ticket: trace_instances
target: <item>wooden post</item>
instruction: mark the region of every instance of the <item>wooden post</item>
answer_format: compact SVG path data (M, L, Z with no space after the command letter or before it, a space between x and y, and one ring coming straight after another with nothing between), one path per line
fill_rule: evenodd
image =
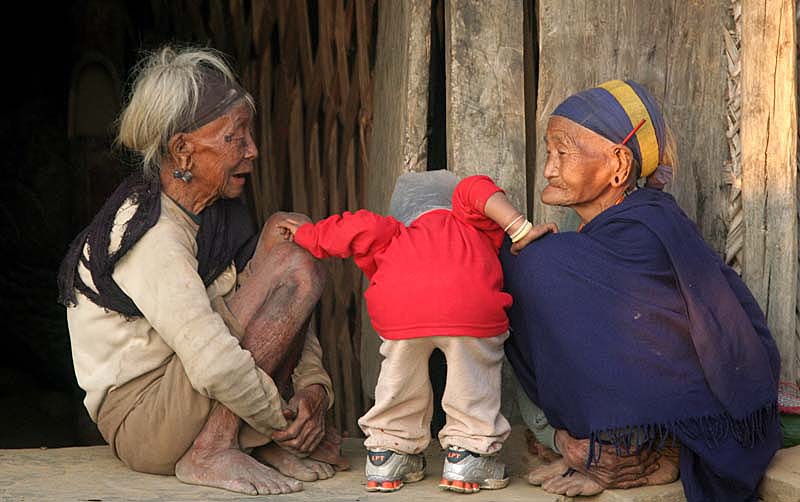
M374 113L375 117L369 149L369 170L367 184L367 208L383 214L387 211L396 178L405 171L425 171L428 82L428 70L430 43L430 2L421 0L399 0L380 4L374 84Z
M782 356L782 379L794 381L798 378L796 324L797 286L797 137L795 16L793 0L742 0L742 113L741 128L742 150L742 201L744 212L745 235L743 249L743 277L763 309Z
M447 155L448 169L461 176L479 173L492 176L498 184L505 189L512 202L522 211L526 210L524 65L523 60L523 4L521 0L447 0L445 7L445 50L447 109Z
M377 46L374 80L374 120L369 149L369 167L366 198L367 208L386 215L396 178L405 171L426 171L427 139L426 135L430 49L430 0L393 0L379 3ZM380 340L371 326L366 308L366 302L361 302L362 327L360 352L362 385L365 394L374 400L374 389L380 367L381 359L378 351Z
M488 174L503 188L513 204L524 213L528 213L527 196L525 104L524 21L526 11L521 0L446 0L444 35L445 43L447 162L448 169L461 177L476 174ZM516 408L513 401L514 390L512 372L509 365L504 365L502 411L509 420L516 420Z

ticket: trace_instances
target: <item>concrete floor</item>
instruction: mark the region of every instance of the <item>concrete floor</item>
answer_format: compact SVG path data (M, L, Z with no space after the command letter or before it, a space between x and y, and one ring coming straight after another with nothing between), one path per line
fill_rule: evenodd
M221 490L185 485L173 477L142 474L131 471L115 458L107 446L43 449L0 450L0 502L31 501L119 502L124 501L250 501L262 498L237 494ZM553 502L570 499L549 494L526 483L522 477L529 467L538 464L538 459L527 454L522 430L516 427L503 453L513 479L508 488L497 491L484 491L469 496L440 491L437 487L443 456L438 447L429 447L427 477L423 481L408 485L398 492L388 494L368 493L364 490L363 468L364 458L360 439L345 439L344 452L353 461L353 469L339 473L330 480L305 484L305 490L296 494L271 496L282 502L321 501L339 502L350 501L402 501L425 502L466 499L472 502L494 501L521 502ZM766 500L772 502L800 501L800 447L788 450L782 450L765 478L763 494ZM609 490L598 496L580 500L602 502L676 502L684 500L680 482L664 486L629 490Z

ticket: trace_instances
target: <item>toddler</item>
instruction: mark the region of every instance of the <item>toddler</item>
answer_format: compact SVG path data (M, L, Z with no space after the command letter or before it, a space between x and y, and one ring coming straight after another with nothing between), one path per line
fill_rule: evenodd
M447 171L408 173L399 177L392 204L406 198L403 221L364 210L335 215L314 224L287 217L278 225L285 235L317 257L352 257L370 281L365 296L372 324L382 340L380 352L384 358L375 391L375 404L358 422L365 434L367 491L391 492L424 477L423 452L429 443L433 403L427 363L434 348L443 351L447 362L446 386L441 403L447 420L439 435L442 447L447 449L440 488L463 493L502 488L509 484L504 465L496 457L511 428L500 412L503 345L508 335L508 321L505 311L513 301L503 290L503 278L498 252L506 234L511 237L513 253L548 232L557 232L556 224L532 225L509 201L502 190L487 176L470 176L459 182L452 191L452 209L448 209L450 193L420 193L433 184L453 186L459 179Z

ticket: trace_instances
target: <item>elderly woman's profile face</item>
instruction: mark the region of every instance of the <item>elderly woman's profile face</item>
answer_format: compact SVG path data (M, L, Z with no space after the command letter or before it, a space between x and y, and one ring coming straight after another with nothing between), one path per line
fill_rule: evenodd
M195 146L192 156L192 183L213 198L234 198L240 196L243 191L246 179L253 169L253 160L259 155L251 133L253 117L249 107L243 100L225 114L191 133L189 135Z
M544 204L570 207L591 203L606 191L614 176L612 147L614 143L564 117L552 116L549 121L545 137L547 156L544 171L544 176L548 182L541 195L541 199Z

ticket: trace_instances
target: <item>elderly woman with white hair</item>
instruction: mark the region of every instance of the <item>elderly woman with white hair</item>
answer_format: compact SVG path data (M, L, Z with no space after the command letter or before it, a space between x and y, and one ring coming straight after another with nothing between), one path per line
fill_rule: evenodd
M118 141L141 158L141 170L124 181L84 231L72 243L59 274L60 299L66 306L77 383L86 391L85 406L117 457L135 471L176 475L181 481L251 494L289 493L303 489L299 480L313 481L333 476L333 465L343 465L334 431L325 428L324 417L333 400L330 378L322 367L320 344L308 323L325 281L319 266L307 252L282 239L272 219L256 234L239 199L258 152L251 135L254 104L218 52L207 49L165 47L140 63L132 92L120 121Z

